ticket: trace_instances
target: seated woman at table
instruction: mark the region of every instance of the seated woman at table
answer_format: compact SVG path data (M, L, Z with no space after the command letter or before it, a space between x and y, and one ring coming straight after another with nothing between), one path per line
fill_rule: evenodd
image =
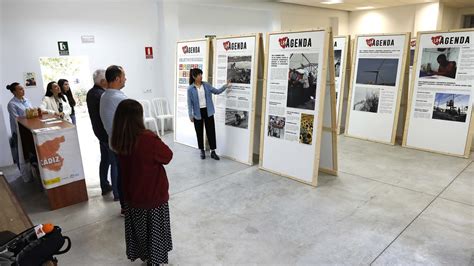
M9 114L10 124L12 136L10 140L10 145L14 162L19 166L18 143L17 134L17 130L16 117L26 117L26 109L33 108L32 104L28 99L24 97L25 91L22 85L17 82L15 82L10 85L5 86L14 96L9 102L7 106L8 112Z
M48 112L48 113L56 115L65 120L72 123L70 116L71 112L71 108L68 102L66 97L61 93L61 89L57 83L53 81L53 82L48 83L45 96L40 107L43 110Z

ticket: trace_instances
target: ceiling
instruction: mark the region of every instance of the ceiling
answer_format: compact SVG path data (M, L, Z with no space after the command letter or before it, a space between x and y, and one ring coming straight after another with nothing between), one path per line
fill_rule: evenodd
M362 10L361 8L373 9L378 8L383 8L409 5L427 3L433 3L440 2L448 6L458 8L474 7L474 0L440 0L442 1L434 0L278 0L278 2L284 3L301 5L318 7L351 11L355 11ZM334 4L325 4L321 2L338 2Z

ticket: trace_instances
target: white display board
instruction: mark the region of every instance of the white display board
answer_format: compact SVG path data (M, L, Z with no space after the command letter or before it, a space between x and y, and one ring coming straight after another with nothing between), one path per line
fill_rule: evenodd
M406 124L403 146L446 154L467 157L469 156L474 128L474 123L472 117L474 90L474 29L445 32L419 32L418 34L412 82L409 96L408 117Z
M263 119L260 153L260 168L278 174L315 186L317 185L318 169L325 167L330 167L326 172L337 173L336 135L334 71L332 30L310 30L308 31L271 33L267 35L267 45L262 113ZM322 130L329 132L329 137L323 138ZM323 120L328 122L328 126L323 127ZM320 165L320 159L325 165Z
M9 140L10 138L7 133L6 126L10 127L10 123L5 123L2 104L1 106L0 104L0 167L9 166L13 164L12 154L10 149Z
M208 77L209 45L209 39L202 39L198 40L182 41L177 42L176 59L175 87L174 138L175 142L176 142L197 148L197 140L193 123L190 120L188 115L187 98L187 88L189 85L189 73L191 68L200 68L203 72L203 80L206 81Z
M410 65L409 63L410 68L409 69L409 84L411 84L412 72L413 66L415 59L416 43L416 38L411 38L410 43L410 50L409 59Z
M347 64L349 57L349 52L350 36L336 36L333 43L334 51L335 80L336 100L337 133L339 134L343 131L345 124L345 120L348 95L348 82L346 82L348 69Z
M82 163L80 148L76 128L72 128L42 131L45 129L37 130L41 132L34 132L33 136L36 147L36 154L38 159L39 169L42 179L43 187L46 189L50 189L77 181L85 178Z
M253 134L255 127L255 108L257 84L259 46L261 41L261 34L254 34L245 36L238 36L216 37L214 44L214 50L213 77L214 87L219 88L224 85L230 80L232 87L225 92L215 97L215 105L216 111L215 115L216 123L217 146L221 155L246 164L253 165L253 140Z
M351 82L347 119L346 135L349 136L379 142L391 144L395 144L396 131L398 124L398 119L400 103L405 75L409 41L409 33L402 34L380 35L362 35L356 36L355 47L355 52Z

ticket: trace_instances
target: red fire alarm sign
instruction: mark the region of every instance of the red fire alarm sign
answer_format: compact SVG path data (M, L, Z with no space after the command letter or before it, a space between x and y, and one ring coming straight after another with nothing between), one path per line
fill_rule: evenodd
M153 51L152 47L145 47L145 51L146 59L153 59Z

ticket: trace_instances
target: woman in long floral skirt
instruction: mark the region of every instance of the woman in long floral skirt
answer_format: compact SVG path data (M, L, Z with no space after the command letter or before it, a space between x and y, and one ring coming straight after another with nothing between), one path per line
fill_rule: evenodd
M153 132L145 129L143 118L143 109L140 103L130 98L119 103L115 114L111 142L112 149L118 154L120 162L120 169L122 176L122 185L125 203L125 230L126 250L127 258L133 261L139 258L151 265L157 264L168 263L168 252L172 250L172 243L168 202L169 198L168 188L169 184L164 166L171 161L173 154L167 145Z

